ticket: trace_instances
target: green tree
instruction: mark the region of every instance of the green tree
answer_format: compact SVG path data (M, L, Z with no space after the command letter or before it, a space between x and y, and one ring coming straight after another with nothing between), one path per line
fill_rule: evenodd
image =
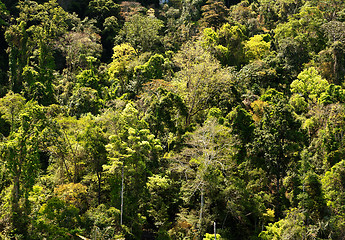
M252 36L259 33L262 30L260 24L258 16L258 12L256 12L258 9L258 4L254 2L252 4L248 1L242 1L238 4L230 6L229 16L230 20L230 21L234 21L241 24L242 25L247 29L248 35L248 36Z
M95 26L96 23L95 20L86 18L82 20L76 17L72 18L72 31L69 31L63 34L57 43L57 47L62 53L65 59L64 67L67 69L67 77L70 82L70 74L73 73L90 68L90 58L97 59L101 58L102 46L100 43L101 39L100 40L99 30ZM96 60L91 63L95 64Z
M188 0L184 1L181 1L181 5L183 6L179 6L179 9L181 9L180 14L179 23L188 23L193 22L199 20L201 16L201 12L202 2L201 0Z
M248 62L249 62L263 58L269 54L270 47L270 43L269 41L270 37L267 33L266 35L256 35L250 38L245 44L244 49L246 58Z
M341 146L342 146L345 139L343 139L343 134L344 130L343 126L344 118L344 107L340 104L334 104L329 106L327 110L326 109L327 116L324 120L324 126L319 129L318 133L318 137L314 140L316 146L320 147L320 151L318 151L324 158L323 165L324 169L328 169L334 165L342 160L342 154L343 150Z
M324 51L325 53L330 55L332 59L329 59L331 63L331 68L333 68L328 71L332 72L332 79L336 84L340 84L344 77L345 71L344 67L343 67L345 59L343 57L345 38L344 39L345 27L345 23L338 21L331 21L322 25L322 29L328 37L328 44L329 48Z
M202 43L203 47L209 51L224 65L235 66L239 68L245 63L244 46L244 41L246 40L246 36L244 34L244 30L243 26L237 25L230 25L229 23L225 23L221 28L216 31L207 27L203 31L203 39Z
M89 113L89 112L95 115L97 115L98 114L101 107L101 100L98 95L97 91L91 88L87 87L81 87L75 90L74 90L73 94L71 97L69 105L68 113L72 116L76 116L79 118L82 114Z
M79 209L72 205L64 201L59 198L54 196L48 200L42 206L39 210L38 217L35 223L36 231L39 231L38 237L42 238L51 239L58 239L65 240L69 239L82 231L78 228L81 224L81 219L79 215Z
M110 156L109 164L104 169L110 174L119 173L120 178L113 179L113 183L120 193L112 196L112 201L120 206L121 214L120 224L135 228L136 233L139 236L142 226L142 218L140 214L142 209L145 193L145 186L147 179L159 166L159 153L162 149L159 142L147 127L147 123L138 119L138 110L134 107L132 103L128 103L115 119L111 120L116 126L114 131L110 137L110 143L106 146Z
M151 56L149 60L145 63L142 65L137 66L134 68L133 79L130 83L128 88L136 95L137 95L141 92L142 88L143 85L150 81L157 79L162 79L166 76L171 74L171 66L172 64L168 58L164 58L163 56L159 54L154 54L156 55Z
M120 211L117 209L113 207L107 207L106 205L102 204L98 206L96 207L98 208L90 208L85 215L92 222L93 226L93 232L92 230L91 235L92 237L101 238L110 238L119 237L118 232L120 232L119 229L119 217ZM121 238L124 235L120 235Z
M16 234L23 235L24 238L28 238L28 216L30 212L30 206L28 198L40 170L39 155L40 150L44 150L49 144L50 134L52 125L47 117L46 117L44 109L40 106L33 102L28 102L17 112L17 116L14 116L14 109L18 109L18 106L9 106L11 119L13 122L11 133L1 144L1 158L3 162L5 162L7 170L13 184L10 203L12 208L11 214L13 233ZM7 103L11 95L8 95L0 102ZM18 102L12 102L12 104L18 104Z
M120 9L120 5L119 5L112 0L91 0L88 7L89 15L93 18L97 19L97 23L101 26L97 26L100 28L103 24L106 19L115 15L116 19L119 15Z
M325 41L321 27L324 22L324 18L323 18L322 13L318 8L311 6L308 2L303 6L302 6L298 14L295 15L295 17L289 19L289 21L285 23L279 24L275 30L275 38L278 42L284 39L288 38L292 38L298 42L303 44L307 48L308 52L317 54L320 50L324 47Z
M206 51L198 44L187 43L176 55L174 60L181 69L175 76L173 83L176 87L178 92L184 100L188 110L185 123L187 127L191 124L192 119L203 113L203 111L212 107L212 106L216 106L227 111L231 110L231 105L236 99L236 90L232 76L226 69L222 69L218 61Z
M6 42L4 37L5 27L8 26L9 15L9 11L6 8L5 4L0 1L0 43L3 47L0 48L0 87L0 96L4 96L7 89L9 85L8 82L8 78L7 74L8 68L8 55L5 48Z
M155 82L151 82L147 87L141 97L142 102L143 101L145 109L144 108L145 115L144 120L149 124L151 132L158 138L160 139L163 147L166 151L170 151L170 150L179 145L181 137L185 130L184 128L186 115L187 115L187 109L183 100L178 94L172 92L172 86L166 82L160 83Z
M311 3L322 11L325 18L328 22L336 19L341 16L341 13L344 6L344 4L342 1L336 0L328 0L320 2L318 1L312 0Z
M19 92L23 90L27 97L38 101L43 104L47 105L54 102L54 91L53 87L54 77L53 73L54 67L54 60L53 56L54 44L60 36L66 32L67 28L65 21L69 15L58 5L56 1L52 0L43 4L39 4L33 1L21 1L19 5L20 12L19 16L16 20L16 24L12 24L7 30L5 34L6 40L9 46L9 77L11 88L14 92Z
M150 195L148 203L148 216L153 219L155 227L158 229L158 234L163 235L171 227L171 223L175 220L177 210L176 206L177 207L180 201L178 183L166 176L162 176L155 174L148 178L146 185Z
M254 141L249 145L251 155L253 156L254 164L258 164L257 166L262 167L267 171L272 181L275 180L275 192L276 196L275 201L275 208L276 216L281 216L283 196L281 189L283 179L286 175L287 171L298 155L298 152L303 142L303 136L300 130L300 122L295 119L292 112L291 106L282 100L278 100L277 104L271 104L264 107L264 114L258 126L254 131Z
M265 26L266 26L270 29L274 29L274 28L278 22L279 23L287 22L289 18L296 14L304 2L305 1L295 0L279 0L275 1L267 0L259 0L259 12L263 21Z
M116 93L114 94L119 94L120 96L126 92L128 84L132 74L129 65L136 57L136 51L131 45L127 43L123 43L123 44L114 46L113 52L114 50L113 59L109 66L108 72L112 86Z
M97 19L95 23L98 29L100 29L101 41L103 49L101 59L103 62L107 62L111 59L114 40L120 29L120 18L121 20L120 12L121 8L119 4L112 0L94 0L90 1L89 0L87 13L90 18Z
M236 153L236 149L234 146L235 140L230 137L230 129L217 123L217 119L213 117L209 117L205 122L203 127L198 127L194 132L186 134L186 146L180 154L173 156L174 160L172 164L172 168L179 173L185 175L187 179L183 182L182 189L183 199L192 216L190 222L197 231L197 236L203 236L211 220L213 221L217 220L212 218L211 212L215 214L213 217L219 217L211 207L213 205L213 201L217 201L216 196L225 191L222 186L229 180L227 174L230 174L233 167L232 159ZM194 208L196 203L199 209ZM188 217L184 214L180 213L184 217Z
M107 140L104 135L101 128L94 124L89 124L86 128L84 132L82 133L80 137L83 142L84 149L87 153L87 157L90 158L88 162L92 172L96 173L98 184L98 205L102 204L101 203L101 187L102 181L103 165L107 163L107 152L105 147L107 143Z
M314 228L309 230L305 224L304 225L305 217L303 213L302 213L300 209L292 209L288 211L288 212L286 217L274 223L270 223L266 228L266 230L261 232L259 235L260 238L266 240L290 239L307 239L312 238L315 234L316 236Z
M122 42L127 42L131 44L136 50L140 52L153 51L153 47L159 43L160 39L159 34L160 30L163 26L163 22L155 17L149 16L143 16L139 14L136 14L126 21L122 29L119 34Z
M239 141L240 142L238 148L239 146L238 160L239 162L244 161L247 154L246 145L250 143L252 140L253 135L255 127L253 119L251 115L243 108L239 106L238 106L232 110L227 116L232 133L236 135L238 137Z
M344 217L344 207L342 203L344 196L343 187L344 189L344 181L343 177L344 171L344 160L343 160L333 166L330 170L326 172L322 179L322 186L325 193L325 198L327 205L330 209L332 213L330 221L332 224L331 238L336 239L340 239L344 237L345 233L343 228L344 224L343 215Z
M324 94L329 87L329 83L319 75L318 71L312 67L302 71L297 77L297 79L292 82L290 86L291 91L293 94L291 97L290 101L296 109L298 111L307 111L307 106L311 106L317 104L320 100L321 95L323 96L323 100L326 96Z
M19 123L20 113L24 107L25 103L25 100L21 95L13 93L14 92L10 91L4 97L0 99L0 110L2 114L2 118L9 124L11 128L10 132L14 131L17 127L18 123Z

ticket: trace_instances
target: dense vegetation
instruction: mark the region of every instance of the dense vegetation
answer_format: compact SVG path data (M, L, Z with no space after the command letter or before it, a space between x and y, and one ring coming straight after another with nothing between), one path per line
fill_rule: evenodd
M221 0L141 0L137 2L109 0L36 0L0 0L0 239L214 239L214 222L219 239L345 239L345 88L345 2L337 0L245 0L241 1Z

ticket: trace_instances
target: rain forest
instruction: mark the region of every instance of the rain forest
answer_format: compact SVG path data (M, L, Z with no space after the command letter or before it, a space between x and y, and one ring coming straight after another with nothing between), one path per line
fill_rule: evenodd
M247 240L345 240L345 2L340 0L71 0L0 0L0 239L9 240Z

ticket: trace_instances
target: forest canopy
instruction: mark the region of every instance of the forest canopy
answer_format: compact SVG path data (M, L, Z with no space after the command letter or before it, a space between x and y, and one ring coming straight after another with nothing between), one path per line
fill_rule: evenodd
M345 147L345 3L337 0L242 0L145 0L131 1L109 0L0 0L0 239L147 239L168 240L197 239L257 239L267 240L290 239L345 239Z

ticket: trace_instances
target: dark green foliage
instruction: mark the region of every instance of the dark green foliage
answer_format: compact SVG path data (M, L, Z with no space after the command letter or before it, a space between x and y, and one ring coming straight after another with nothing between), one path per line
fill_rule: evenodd
M89 112L95 115L98 114L101 106L101 104L97 91L91 88L87 87L80 87L73 92L73 94L70 99L69 108L69 113L71 116L75 116L80 117L82 114L89 113Z
M120 5L115 2L117 1L109 0L93 0L89 2L88 11L88 16L97 20L96 25L101 31L101 40L103 48L102 56L102 60L106 62L110 61L111 55L111 50L113 46L113 42L115 37L119 30L120 10Z
M254 141L249 146L251 154L253 158L253 164L258 164L263 167L271 177L272 181L275 181L275 195L276 193L275 206L276 216L280 216L282 210L281 207L281 203L283 200L281 185L282 187L282 180L286 175L287 170L292 167L298 158L297 154L303 142L303 136L300 130L300 123L293 118L291 107L283 100L278 100L278 102L267 105L264 109L263 117L260 122L254 133ZM271 97L270 101L274 101L275 99Z
M182 99L177 95L171 92L167 92L166 90L161 89L157 90L160 92L159 97L153 96L149 103L150 105L146 113L145 118L149 125L155 135L160 137L168 148L172 144L179 144L172 140L164 139L166 137L165 135L170 133L180 135L184 132L184 128L182 123L187 115L187 109Z
M9 18L9 12L6 8L5 4L3 4L0 0L0 47L1 45L0 52L0 96L1 96L5 95L6 91L6 87L8 86L8 77L6 73L8 70L8 55L6 52L7 44L4 37L4 31L6 25L7 27L8 16Z
M72 235L74 235L79 232L78 227L81 223L81 220L78 214L79 212L75 206L71 205L56 197L53 197L47 201L47 203L42 206L38 214L38 218L34 224L34 226L37 230L38 234L37 238L58 239L70 239Z
M229 113L227 117L229 120L229 125L231 126L232 132L232 133L237 135L240 141L240 145L239 146L240 150L238 155L238 159L239 161L243 161L245 159L246 155L246 148L245 146L252 141L254 129L255 129L254 121L253 121L252 117L246 110L239 106L237 106L233 111Z

